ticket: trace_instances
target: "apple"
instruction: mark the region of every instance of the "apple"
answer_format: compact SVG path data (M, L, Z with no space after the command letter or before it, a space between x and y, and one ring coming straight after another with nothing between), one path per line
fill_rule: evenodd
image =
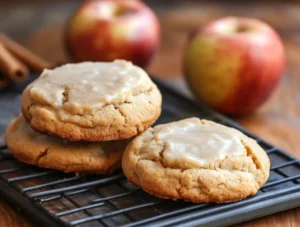
M186 80L192 91L197 98L211 107L226 114L233 115L243 115L253 111L268 99L274 89L279 82L285 70L285 58L284 49L280 38L276 32L267 24L256 19L235 17L227 17L212 22L202 28L192 32L185 50L183 68Z
M86 61L112 61L116 59L124 59L130 61L139 66L146 67L156 51L158 47L160 39L160 28L158 20L153 11L141 1L133 0L91 0L85 2L75 13L69 22L66 30L65 39L68 52L73 61L77 62Z

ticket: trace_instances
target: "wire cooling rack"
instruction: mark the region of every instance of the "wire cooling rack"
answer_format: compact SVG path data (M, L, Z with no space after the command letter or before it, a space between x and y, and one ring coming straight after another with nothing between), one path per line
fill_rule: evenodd
M295 207L300 206L300 169L299 160L278 148L253 135L235 122L179 94L156 80L163 96L163 108L162 115L157 123L164 123L194 116L215 121L240 130L257 141L266 151L271 161L271 173L268 181L255 196L239 202L226 204L194 204L186 202L165 200L154 197L131 185L120 171L110 175L82 175L66 174L56 171L39 168L20 163L11 156L3 140L3 133L9 121L19 113L21 87L10 88L10 91L0 91L0 105L2 109L0 113L0 196L14 206L19 208L26 216L43 226L124 226L128 227L139 226L226 226Z

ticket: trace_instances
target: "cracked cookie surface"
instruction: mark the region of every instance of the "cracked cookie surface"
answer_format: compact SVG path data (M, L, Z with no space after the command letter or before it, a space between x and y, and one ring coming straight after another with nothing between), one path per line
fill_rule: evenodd
M122 161L122 166L125 176L135 185L141 186L142 189L149 193L158 197L172 199L176 200L181 199L193 202L213 202L220 203L237 201L256 194L260 187L265 184L269 176L270 168L270 162L266 153L256 142L239 131L207 120L201 120L196 117L167 124L160 125L148 129L140 135L134 138L127 147L124 153Z
M41 74L39 78L32 83L24 90L22 98L22 111L25 118L30 124L32 128L41 133L58 136L73 141L104 141L124 139L132 137L142 132L153 124L157 119L161 112L161 104L162 100L161 95L157 87L151 80L145 71L129 62L121 60L108 63L99 62L95 63L91 62L64 65L53 70L46 70Z
M100 142L71 142L55 137L40 134L33 130L26 121L23 116L19 116L10 123L6 130L5 139L8 147L13 155L18 159L23 162L45 168L56 169L65 172L77 172L82 173L86 172L93 173L109 173L121 167L121 162L123 151L124 151L129 140Z

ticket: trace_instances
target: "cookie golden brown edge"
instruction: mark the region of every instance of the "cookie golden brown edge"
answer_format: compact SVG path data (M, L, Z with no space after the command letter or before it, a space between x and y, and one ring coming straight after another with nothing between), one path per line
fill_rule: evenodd
M145 191L157 197L177 200L181 199L193 202L210 202L221 203L238 201L252 195L256 194L260 187L262 187L268 179L270 170L270 162L266 153L256 142L239 131L207 120L201 120L197 118L190 118L184 120L156 126L148 129L140 135L134 138L127 147L124 153L122 161L122 167L125 175L131 183L140 187Z
M22 98L22 113L33 129L43 134L54 135L72 141L107 141L125 139L132 137L144 131L154 123L160 117L162 98L160 92L157 87L151 80L145 71L129 62L122 60L117 60L113 62L86 62L74 64L67 64L52 70L46 70L33 82L24 90Z
M122 155L129 141L129 140L101 142L72 142L56 137L41 134L33 130L21 114L20 116L10 122L7 128L5 136L6 143L11 153L19 160L25 163L41 167L59 170L65 172L88 173L110 173L121 168L121 163Z

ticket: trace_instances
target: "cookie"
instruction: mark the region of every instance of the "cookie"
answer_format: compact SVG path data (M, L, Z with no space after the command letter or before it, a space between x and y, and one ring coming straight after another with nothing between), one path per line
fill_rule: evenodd
M162 100L161 95L157 87L151 80L145 71L129 62L121 60L117 60L109 63L100 62L96 63L92 62L87 62L75 64L67 64L52 70L45 70L40 77L28 86L23 93L22 100L22 110L23 114L32 127L38 132L56 136L73 141L104 141L125 139L136 135L142 132L153 124L157 119L161 112L161 104Z
M148 129L140 135L134 138L127 147L123 155L122 166L125 176L135 185L141 186L142 189L151 194L158 197L176 200L181 199L193 202L213 202L220 203L237 201L256 194L260 187L265 184L269 176L270 168L270 162L268 157L264 150L252 139L235 129L231 128L209 121L196 118L190 118L180 121L156 126Z
M5 139L8 147L13 155L18 159L23 162L45 168L48 168L60 170L64 172L80 172L103 173L109 173L121 167L121 161L123 152L129 140L101 142L71 142L55 137L40 134L33 130L26 121L23 116L19 116L10 123L6 130Z

